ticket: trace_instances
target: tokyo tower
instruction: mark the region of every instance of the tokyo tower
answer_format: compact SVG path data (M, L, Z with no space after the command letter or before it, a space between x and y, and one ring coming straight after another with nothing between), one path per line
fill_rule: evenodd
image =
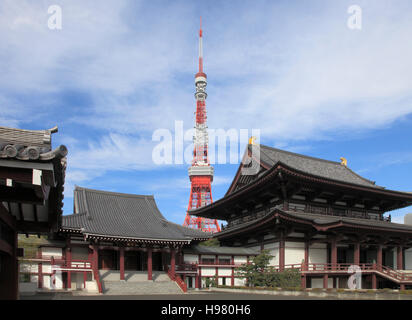
M195 95L196 101L195 124L194 147L192 164L188 171L191 184L190 196L188 210L195 209L212 203L211 182L213 181L214 169L209 163L208 152L208 137L207 126L206 105L205 101L207 97L206 89L207 83L207 77L203 70L202 26L200 20L199 43L199 70L195 77L195 81L196 91ZM220 228L216 219L209 219L201 217L190 216L187 212L183 225L184 226L201 230L205 232L219 232Z

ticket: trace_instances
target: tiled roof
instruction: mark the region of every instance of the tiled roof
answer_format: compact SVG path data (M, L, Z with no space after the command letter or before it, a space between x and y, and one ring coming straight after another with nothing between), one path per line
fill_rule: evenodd
M374 182L362 177L354 172L346 166L341 164L342 163L307 156L282 150L262 145L253 145L253 148L260 148L260 160L269 166L273 166L279 162L280 162L292 168L315 176L364 186L377 188L381 188L383 187L376 186Z
M51 135L58 131L57 127L47 130L27 130L12 128L0 127L0 158L16 159L21 160L50 160L56 158L64 158L67 154L67 148L62 145L53 150L51 148Z
M232 255L258 255L260 254L260 250L253 249L249 248L239 247L232 247L206 246L194 245L187 249L183 249L185 253L204 254L209 254Z
M121 238L153 240L190 241L194 239L207 239L211 237L211 234L192 229L167 221L158 209L153 196L145 195L136 195L102 191L76 187L74 193L75 214L63 216L63 229L76 229L87 235L103 236Z
M407 232L412 234L412 225L409 225L379 220L359 218L355 218L343 216L334 216L291 211L285 211L278 209L273 210L261 218L246 222L226 229L214 235L217 238L230 233L247 228L252 228L256 225L260 225L262 222L271 220L277 213L297 219L301 221L306 221L312 223L317 226L332 225L342 222L346 226L353 226L357 228L370 229L377 229L396 232Z
M344 216L334 216L318 214L315 214L303 212L284 211L289 215L302 219L310 221L318 225L324 225L337 223L342 222L347 224L351 224L359 226L368 227L373 227L384 228L388 230L392 229L401 230L412 232L412 225L409 225L379 220L359 218L348 217Z

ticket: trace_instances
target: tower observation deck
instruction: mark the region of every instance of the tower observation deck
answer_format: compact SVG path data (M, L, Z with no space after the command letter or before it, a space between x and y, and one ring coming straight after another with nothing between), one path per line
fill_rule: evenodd
M195 76L195 82L196 90L195 95L196 101L195 124L194 147L192 164L188 171L191 184L191 188L188 209L183 225L192 228L198 229L207 232L219 232L220 230L217 220L191 216L187 213L192 209L195 209L212 203L211 182L213 181L214 169L210 165L208 155L208 140L206 106L205 102L207 97L206 89L207 83L207 77L203 70L203 58L202 27L200 22L199 41L199 69Z

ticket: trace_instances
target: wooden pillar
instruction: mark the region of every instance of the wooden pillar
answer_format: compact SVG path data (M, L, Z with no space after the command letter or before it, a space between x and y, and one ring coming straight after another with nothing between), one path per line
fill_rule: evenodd
M304 251L305 249L304 256L304 269L306 272L309 268L309 249L310 243L308 239L306 242L305 240L305 247Z
M70 241L67 242L66 253L66 264L68 268L71 268L72 254L70 245ZM71 271L68 271L67 274L67 284L66 288L71 289Z
M376 274L372 274L372 289L377 289L377 279Z
M301 278L301 287L302 289L306 289L307 286L306 281L306 275L302 275Z
M201 267L199 267L199 273L198 277L199 281L199 290L202 286L202 278Z
M404 269L403 262L403 248L402 246L398 246L397 249L397 270L402 270Z
M93 245L92 248L92 267L98 272L99 267L98 264L99 259L98 256L98 247L95 245Z
M88 251L88 261L92 267L93 257L93 251L89 246Z
M383 246L379 244L377 247L377 269L380 270L382 269L383 262L382 257Z
M125 280L124 267L124 247L120 247L119 250L120 251L119 258L120 280Z
M147 251L147 266L148 276L148 280L152 280L152 248L148 248Z
M175 278L175 250L173 247L170 251L170 257L171 261L170 259L171 270L171 274L173 281Z
M38 287L39 289L43 288L43 278L42 267L42 263L39 263L38 266Z
M323 277L323 287L324 289L328 289L328 276L326 273Z
M354 260L354 265L360 265L360 243L355 243L354 246L354 257L353 262Z
M234 259L234 255L232 255L231 258L232 267L231 270L232 268L231 272L232 270L231 279L231 286L234 286L234 269L236 269L232 266L235 264Z
M283 230L280 235L279 248L279 269L280 271L284 271L285 265L285 242Z
M332 239L331 244L331 259L332 269L335 269L337 266L337 250L336 239Z

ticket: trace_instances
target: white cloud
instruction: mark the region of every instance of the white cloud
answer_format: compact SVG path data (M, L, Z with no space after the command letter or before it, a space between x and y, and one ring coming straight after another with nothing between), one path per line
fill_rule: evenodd
M73 88L91 95L91 104L76 114L67 111L67 119L77 124L87 124L87 130L96 130L102 138L95 140L86 137L81 145L69 148L69 183L86 179L84 171L97 176L111 170L145 170L155 168L151 159L153 144L148 137L157 128L173 128L174 120L183 120L186 128L193 126L195 108L193 75L196 71L198 12L194 3L185 2L152 6L149 2L123 1L53 1L63 9L63 30L54 32L47 28L47 1L4 0L0 5L0 69L4 73L0 80L0 121L10 126L19 125L30 116L46 118L56 105L53 95ZM228 7L217 5L204 20L204 38L205 68L209 78L207 107L209 128L257 128L262 130L261 141L273 141L286 146L293 140L325 139L338 132L350 133L384 126L412 112L412 69L411 16L407 1L391 7L365 0L363 29L360 33L346 28L346 8L343 2L323 4L313 17L291 6L286 10L276 3L251 3ZM37 94L43 106L34 113L33 106L17 102L11 97L22 94ZM215 176L215 185L221 179Z

